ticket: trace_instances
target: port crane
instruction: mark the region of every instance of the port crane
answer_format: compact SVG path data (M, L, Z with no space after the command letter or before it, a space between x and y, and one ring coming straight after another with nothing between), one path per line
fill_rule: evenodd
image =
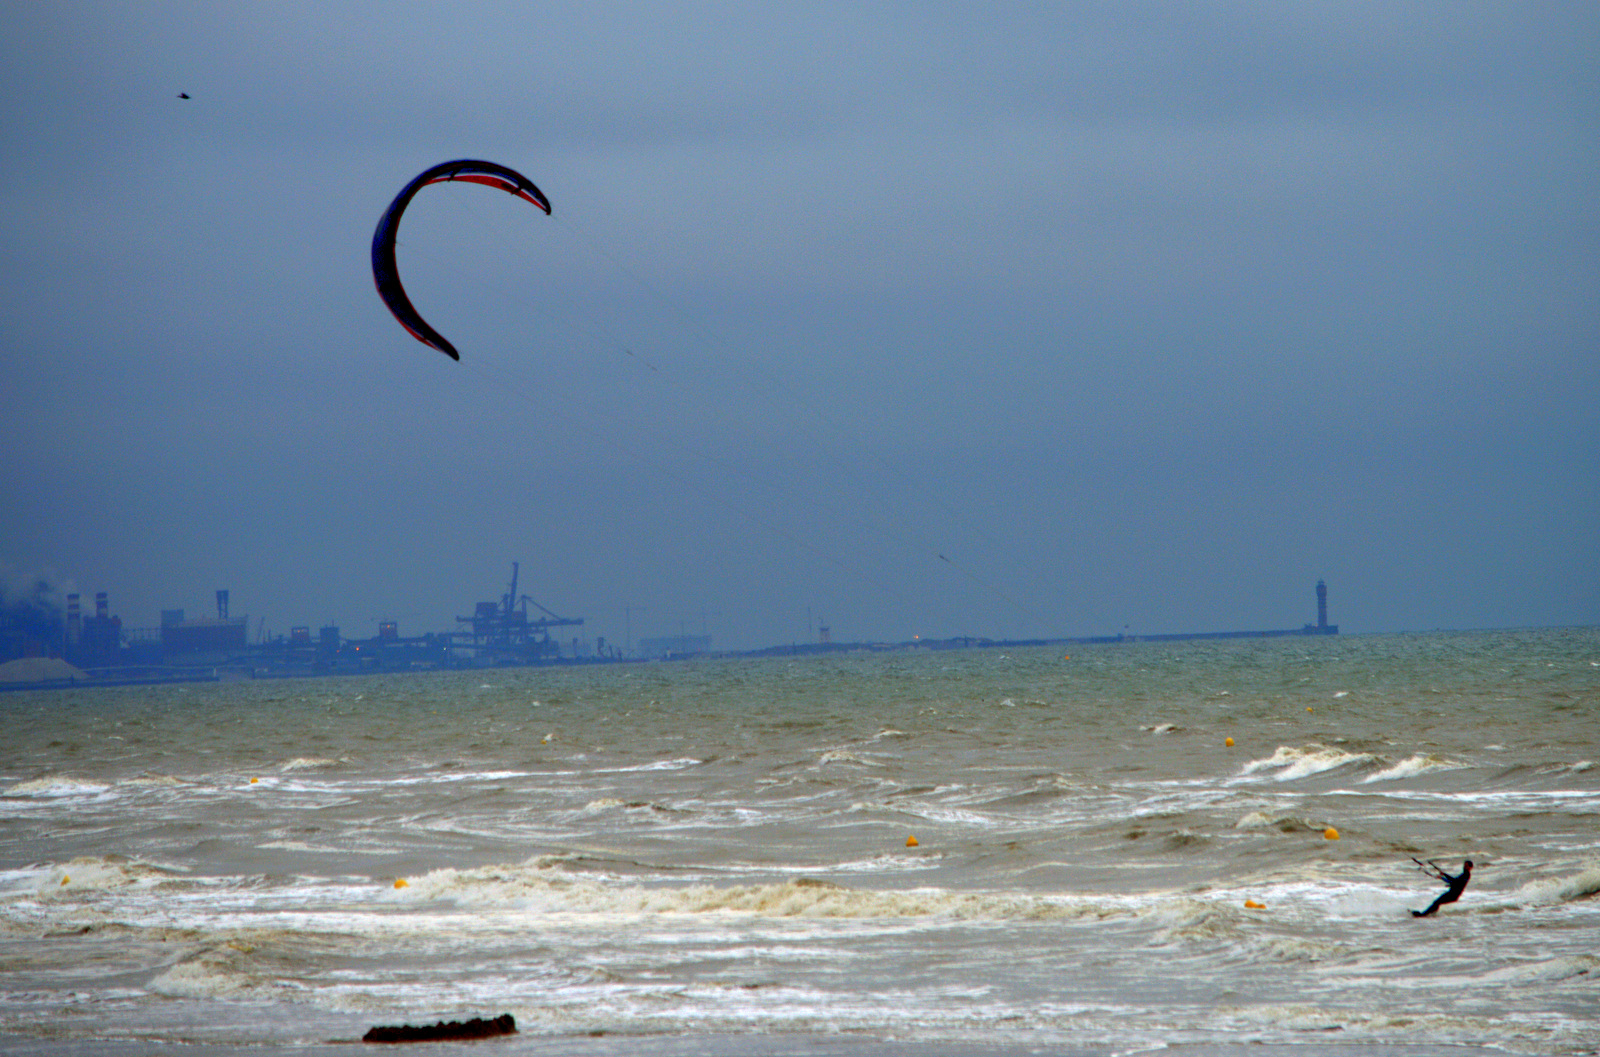
M526 595L518 595L519 562L512 562L513 572L509 589L498 601L478 602L471 617L456 617L457 622L467 626L450 633L453 646L472 649L480 659L487 657L492 663L507 665L526 664L553 659L559 655L558 643L548 635L551 627L582 626L584 619L561 617ZM530 617L528 610L530 604L545 616Z

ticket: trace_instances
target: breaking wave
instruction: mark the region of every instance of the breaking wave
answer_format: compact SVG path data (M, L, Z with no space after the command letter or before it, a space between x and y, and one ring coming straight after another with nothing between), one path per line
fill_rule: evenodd
M1365 783L1399 780L1410 778L1429 772L1462 769L1465 765L1441 759L1430 755L1417 754L1361 779Z
M18 783L5 791L3 795L10 797L34 797L47 798L85 796L94 796L107 792L108 786L89 782L63 775L52 775Z
M1241 769L1240 776L1244 777L1276 770L1272 777L1278 781L1292 781L1333 770L1353 764L1371 764L1376 758L1370 753L1349 753L1335 748L1315 744L1301 748L1280 745L1269 759L1250 761Z
M1114 901L1032 895L1013 892L959 893L940 889L862 890L808 877L778 883L722 886L697 884L680 887L617 885L548 870L535 863L509 867L488 867L464 870L447 867L415 878L388 897L398 902L445 900L463 907L509 907L551 914L612 915L746 915L763 918L870 919L936 918L981 921L1059 920L1124 916L1131 911Z

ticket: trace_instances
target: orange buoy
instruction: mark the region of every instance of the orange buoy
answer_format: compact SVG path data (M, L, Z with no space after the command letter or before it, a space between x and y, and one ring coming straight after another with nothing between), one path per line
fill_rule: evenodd
M907 837L906 846L909 847L915 847L919 845L917 838L913 835Z
M1230 748L1234 746L1234 739L1231 737L1226 737L1224 742L1225 746Z
M394 882L394 888L397 889L408 887L408 882L403 878L397 878Z
M1340 840L1340 835L1336 828L1330 826L1324 830L1323 836L1328 840Z
M1250 899L1246 899L1243 904L1245 908L1252 909L1265 909L1265 904Z

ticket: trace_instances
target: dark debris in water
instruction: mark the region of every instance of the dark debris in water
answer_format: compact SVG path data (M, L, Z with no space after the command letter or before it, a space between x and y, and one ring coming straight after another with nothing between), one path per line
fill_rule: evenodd
M517 1030L514 1019L509 1013L491 1019L475 1018L465 1021L441 1021L431 1025L374 1026L364 1035L362 1041L366 1043L396 1043L478 1039L515 1034Z

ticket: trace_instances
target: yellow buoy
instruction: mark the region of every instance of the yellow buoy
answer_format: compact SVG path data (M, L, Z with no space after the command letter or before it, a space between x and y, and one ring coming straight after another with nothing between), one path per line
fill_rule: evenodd
M1306 711L1311 714L1314 710L1311 706L1307 706Z
M1251 909L1265 909L1265 905L1263 903L1257 902L1251 899L1246 899L1244 902L1244 907Z
M907 837L906 846L909 847L914 847L919 845L917 838L913 835Z
M1234 740L1230 737L1226 737L1224 743L1226 747L1234 747Z
M1323 836L1328 840L1340 840L1340 835L1336 828L1330 826L1324 830Z
M259 782L259 777L253 777L249 780L251 784L255 784Z
M64 874L60 882L61 886L66 886L70 881L70 876Z
M394 888L399 889L408 887L408 882L403 878L397 878L394 882Z

